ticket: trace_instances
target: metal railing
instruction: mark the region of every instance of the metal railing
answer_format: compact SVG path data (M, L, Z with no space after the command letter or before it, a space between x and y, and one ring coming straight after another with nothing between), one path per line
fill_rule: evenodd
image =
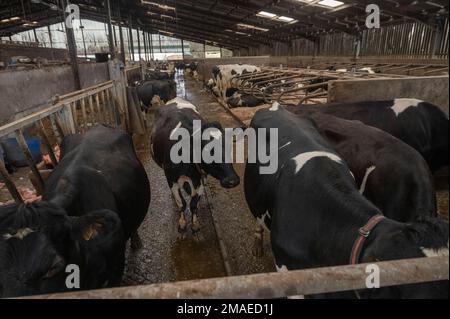
M43 145L48 153L53 165L57 165L58 161L54 151L54 146L59 145L64 137L69 134L84 133L92 126L99 123L107 124L117 128L120 116L120 109L117 104L113 81L109 81L104 83L64 95L55 97L52 104L34 113L0 127L0 138L14 133L17 141L37 182L35 186L37 192L42 193L44 185L44 180L39 171L35 163L31 152L24 136L24 127L33 128L41 138ZM23 199L15 184L12 180L5 166L3 158L0 158L0 173L9 192L16 203L22 203ZM52 136L54 141L52 142L50 136Z
M282 273L272 273L190 281L164 284L160 284L76 292L72 293L53 294L32 297L38 299L201 299L205 298L220 299L260 299L279 298L361 290L367 289L368 264L361 264L294 271ZM385 287L443 281L449 280L449 257L433 257L426 258L381 262L372 265L378 265L380 272L380 286Z

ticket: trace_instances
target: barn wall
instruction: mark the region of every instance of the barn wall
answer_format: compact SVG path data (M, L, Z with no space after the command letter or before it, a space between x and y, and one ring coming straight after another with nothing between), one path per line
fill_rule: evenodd
M448 59L449 41L449 21L447 20L442 23L441 28L434 29L427 25L420 23L409 23L398 25L387 26L380 29L368 29L363 31L361 41L360 57L373 57L388 56L392 58L409 59ZM249 50L242 50L236 55L245 55L300 56L332 56L355 57L357 40L357 36L344 33L337 33L319 36L315 41L308 39L298 39L294 40L289 43L281 42L274 43L270 46L261 45L254 47L250 47Z
M389 100L397 98L409 98L413 97L419 99L432 103L438 106L449 115L449 76L437 76L435 77L426 77L399 79L385 79L355 80L331 81L329 85L329 102L359 102L368 100L373 101Z
M0 96L2 100L2 104L0 110L0 125L10 121L27 113L27 111L33 110L50 101L53 96L66 94L75 91L74 81L72 71L70 66L60 66L56 67L48 67L40 69L13 71L6 71L0 72ZM107 63L101 63L97 64L80 64L80 76L83 88L108 81L109 79L109 73Z
M25 56L31 58L44 58L50 60L67 60L68 56L68 51L64 49L55 49L36 47L32 47L20 45L10 44L0 44L0 62L3 62L7 63L11 57L16 56Z

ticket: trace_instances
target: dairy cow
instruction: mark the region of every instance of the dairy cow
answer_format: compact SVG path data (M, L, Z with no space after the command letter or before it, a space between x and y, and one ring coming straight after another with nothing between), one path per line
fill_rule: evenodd
M177 96L176 83L174 80L151 80L149 81L139 82L136 87L137 93L139 99L146 108L148 108L153 105L159 105L163 102L165 103L173 99Z
M255 107L264 104L264 100L258 98L251 94L246 93L241 90L234 88L228 88L226 94L227 103L231 108L244 107Z
M245 195L251 212L271 230L271 243L279 271L320 267L432 256L448 256L448 243L449 237L448 224L437 219L427 218L411 223L405 224L382 216L382 212L362 195L357 188L353 177L345 162L321 136L312 120L307 117L294 116L289 112L276 104L269 110L259 110L251 122L251 128L278 128L279 146L280 144L278 171L272 175L259 175L261 163L247 164L245 175ZM447 281L359 291L358 293L344 293L336 296L342 298L449 298L449 286ZM262 240L262 234L258 233L258 240Z
M220 93L220 96L225 102L226 98L226 93L227 89L232 87L235 85L239 85L239 83L232 83L233 78L236 76L243 75L247 74L261 71L261 68L251 65L247 65L236 64L232 65L220 65L216 66L212 69L213 79Z
M318 107L312 106L303 106L300 108L290 108L291 111L296 112L301 109L317 109L321 112L345 119L360 121L367 125L378 128L392 135L406 143L418 151L425 159L433 172L449 164L449 116L438 107L432 104L416 99L401 98L399 99L384 101L372 101L353 103L344 103L330 104Z
M433 184L433 178L427 163L419 153L408 145L387 133L378 129L367 126L358 121L350 121L317 112L300 112L301 116L309 116L315 123L319 132L347 164L355 178L358 187L361 193L380 209L386 217L403 222L412 222L423 217L437 217L437 210L436 195Z
M198 233L200 226L197 215L199 202L204 192L202 181L202 176L209 175L219 180L222 187L227 188L231 188L235 187L239 184L240 180L233 168L232 164L225 164L225 138L223 130L219 123L206 123L200 115L196 107L189 102L181 98L177 98L168 102L167 106L158 110L154 126L151 137L151 149L152 155L156 163L163 169L174 198L180 210L179 228L179 232L183 234L187 228L186 216L190 213L192 214L192 230L194 234ZM203 152L210 142L216 139L222 141L223 148L221 164L215 161L208 163L202 160L200 163L194 163L193 154L193 144L194 135L201 134L206 130L210 132L210 141L201 141L201 148ZM190 145L190 162L175 163L171 157L171 149L180 141L176 137L178 129L185 129L189 131ZM193 132L193 120L198 120L202 122L201 130Z
M139 244L137 230L147 213L150 200L150 187L146 173L135 153L131 136L118 130L103 126L97 126L89 131L80 143L68 143L65 154L46 182L43 198L41 202L0 207L0 297L13 297L66 291L67 265L76 265L80 271L80 289L95 289L120 285L124 267L126 241L133 237L132 248L138 248Z

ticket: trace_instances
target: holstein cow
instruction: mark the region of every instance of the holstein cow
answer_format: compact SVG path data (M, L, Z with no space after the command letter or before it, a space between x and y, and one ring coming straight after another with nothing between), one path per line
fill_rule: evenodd
M252 94L248 94L238 89L234 88L229 88L226 93L227 103L231 108L244 107L255 107L264 104L264 100L263 99L259 99L253 95Z
M68 275L66 267L73 264L71 270L79 266L80 289L94 289L120 285L124 267L126 242L137 230L146 215L150 200L150 188L146 172L136 156L131 136L118 130L102 126L97 126L89 131L79 145L67 152L46 182L43 201L31 204L12 205L0 208L0 297L11 297L67 291L66 280Z
M226 97L226 93L227 89L233 87L232 79L236 76L243 75L247 74L261 71L261 68L251 65L247 65L236 64L232 65L219 65L214 67L212 71L213 78L220 93L220 97L225 101ZM237 86L240 83L236 83Z
M449 237L448 224L436 219L424 219L411 224L406 224L384 217L379 209L364 197L355 186L354 178L345 162L329 145L319 133L314 123L310 118L296 116L275 104L272 108L257 112L251 123L251 128L278 128L279 146L279 164L277 173L272 175L259 175L260 164L247 164L245 176L245 195L253 215L263 222L271 231L271 242L278 269L283 270L303 269L319 267L442 255L448 255L448 243ZM419 285L412 285L361 291L357 295L362 298L449 298L449 281ZM356 297L356 294L344 294L339 297ZM258 233L260 243L262 235Z
M173 80L174 78L174 73L168 71L150 70L149 69L145 75L145 79L146 81L159 80Z
M181 212L179 223L179 232L183 233L187 230L186 214L192 212L192 230L195 235L200 229L197 212L200 199L203 194L202 175L210 175L220 181L222 187L227 188L231 188L235 187L239 184L240 180L233 168L232 164L225 164L225 137L222 128L219 123L205 123L194 105L185 100L180 98L176 98L168 103L165 107L158 110L151 138L151 145L152 155L156 163L164 170L169 186L171 189L176 202ZM200 134L206 130L210 131L210 141L216 139L222 141L223 149L222 156L223 154L222 163L206 163L202 160L200 164L195 164L193 158L193 140L195 134ZM181 128L187 129L190 133L190 140L191 151L189 163L174 163L170 156L172 147L179 142L174 137ZM198 120L202 121L201 131L193 131L193 120ZM201 141L202 152L208 146L209 141Z
M354 176L361 193L380 209L386 217L403 222L412 222L423 217L437 217L437 209L436 196L433 184L433 178L426 162L418 152L408 145L387 133L378 129L365 125L358 121L350 121L317 112L310 114L302 111L302 116L310 116L318 128L319 132L347 164Z
M162 102L166 103L170 100L174 99L177 96L176 83L174 80L154 80L150 81L145 81L137 85L137 93L139 99L146 108L148 108L151 106L161 106Z
M432 104L416 99L407 99L403 98L389 101L373 101L354 103L350 103L330 104L317 107L320 112L336 116L344 119L361 121L365 124L378 128L396 137L416 149L425 159L434 173L442 167L449 165L449 116L438 107ZM316 109L316 106L302 106L303 109Z

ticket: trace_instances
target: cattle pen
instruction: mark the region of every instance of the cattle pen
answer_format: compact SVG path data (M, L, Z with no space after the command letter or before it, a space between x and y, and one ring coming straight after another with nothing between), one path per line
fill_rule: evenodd
M8 281L7 263L0 263L0 297L48 299L257 299L341 297L355 299L371 298L380 290L387 299L413 295L416 290L428 295L448 298L448 291L430 288L449 281L448 232L448 163L435 170L420 149L416 151L430 167L423 175L430 178L435 209L423 219L433 227L427 245L409 249L393 258L365 256L364 244L379 235L376 225L367 232L372 223L344 226L352 240L341 240L351 249L329 263L330 248L325 248L314 258L300 258L307 266L286 267L284 253L295 244L276 241L270 231L271 208L264 207L263 217L256 215L248 190L248 163L232 163L231 170L240 183L227 188L219 173L207 170L202 162L193 166L193 170L169 171L173 163L159 163L155 138L164 109L172 107L219 130L219 140L227 129L253 129L259 114L275 114L281 109L320 108L335 104L390 103L398 118L409 109L418 109L426 102L433 106L434 114L449 115L448 2L444 1L373 1L234 1L216 0L140 1L104 0L100 1L28 0L14 0L0 6L0 132L0 246L0 260L13 240L25 244L29 238L47 230L12 222L7 213L11 207L17 207L17 217L23 207L39 207L54 195L47 182L78 146L71 146L71 137L83 138L96 127L104 126L127 134L149 181L151 197L146 216L135 230L141 240L136 245L134 234L123 243L124 255L120 284L110 284L109 279L96 284L73 288L24 290L23 294L4 290ZM356 185L355 196L365 203L364 188L371 183L370 174L380 163L371 163L364 177L350 172ZM373 3L381 10L379 28L368 28L366 7ZM83 234L85 242L96 243L94 238L108 228L99 220ZM163 123L171 138L184 123L176 117ZM426 118L427 138L442 139L434 131L434 121ZM290 193L296 212L303 213L304 203ZM69 174L58 183L58 192L66 193ZM392 222L415 230L416 220ZM448 151L441 149L433 156L448 162ZM368 279L374 271L379 284L370 289ZM313 189L306 195L319 202L324 198ZM356 253L364 256L360 262L344 264ZM259 203L265 203L272 194L257 193ZM79 210L83 196L76 198L77 219L83 217ZM416 133L422 127L420 123L405 127ZM319 246L329 234L319 234L315 240ZM308 165L297 161L296 173ZM410 201L415 203L426 196L416 195ZM72 5L78 9L81 16L73 16ZM106 166L114 157L95 164ZM259 238L262 252L254 251ZM383 117L385 123L394 123L392 117ZM97 173L103 174L103 168L93 165ZM329 235L335 236L340 232L332 228ZM251 147L248 135L245 152ZM409 144L390 131L401 143ZM237 137L233 136L233 146L238 145ZM402 170L409 163L398 163ZM343 138L337 134L329 138Z

